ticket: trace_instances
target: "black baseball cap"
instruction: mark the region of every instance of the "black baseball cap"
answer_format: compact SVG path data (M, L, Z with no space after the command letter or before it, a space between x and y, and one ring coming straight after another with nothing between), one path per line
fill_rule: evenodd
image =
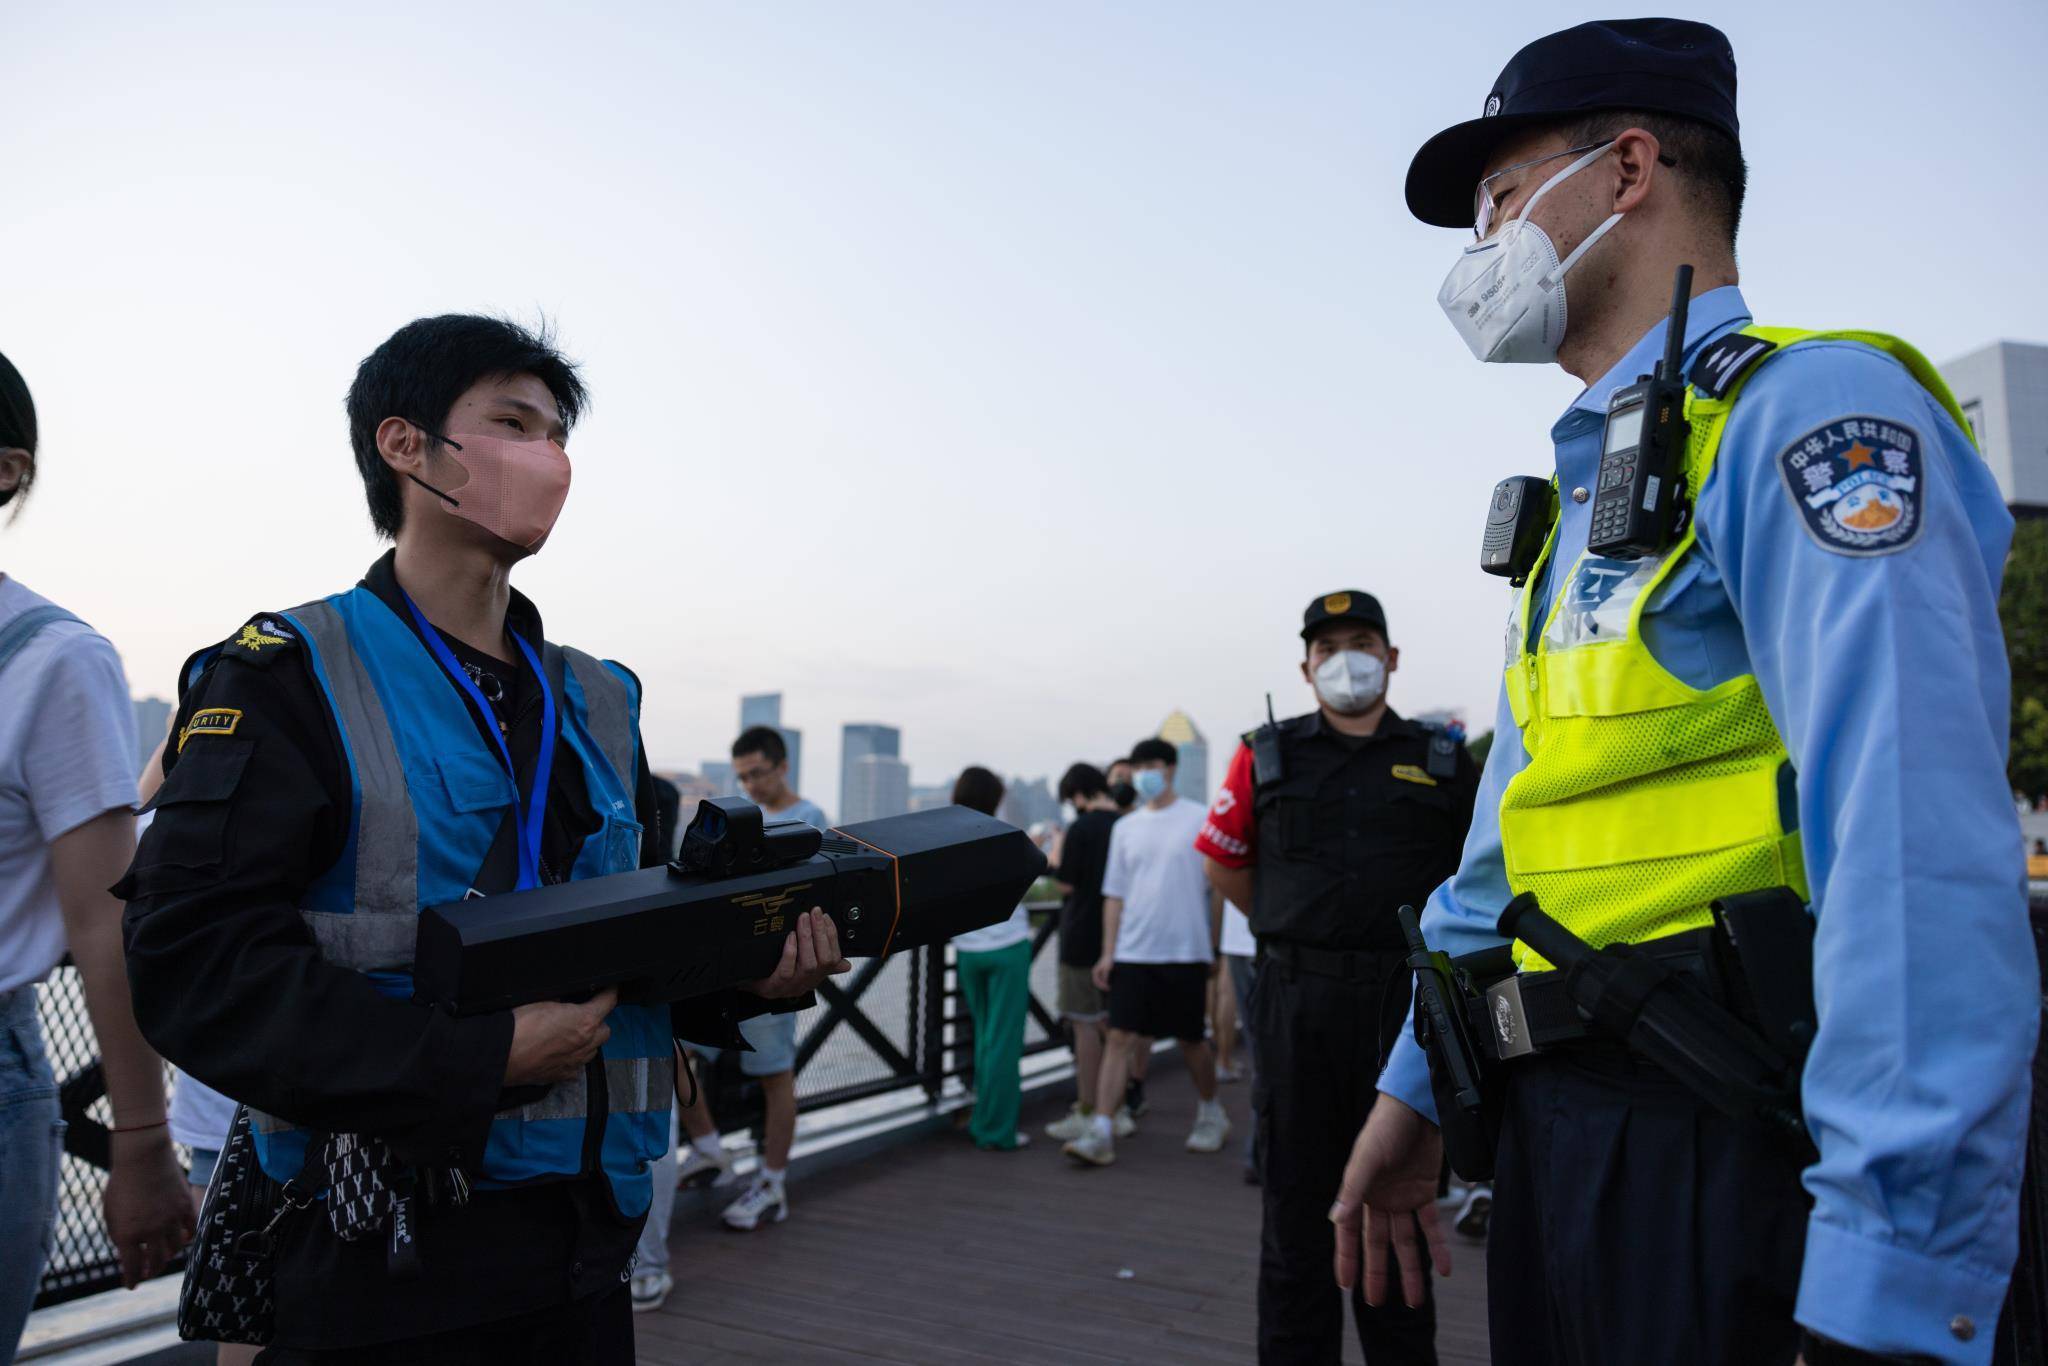
M1301 638L1307 640L1324 624L1334 621L1350 621L1376 629L1384 639L1388 634L1386 617L1379 601L1371 595L1358 590L1340 590L1320 596L1311 602L1304 613Z
M1406 180L1406 201L1415 218L1438 227L1471 227L1474 192L1488 160L1501 140L1526 127L1606 110L1642 110L1694 119L1739 140L1736 101L1736 70L1731 44L1721 31L1704 23L1666 18L1591 21L1541 38L1519 50L1498 76L1484 102L1482 116L1447 128L1427 141L1412 160Z

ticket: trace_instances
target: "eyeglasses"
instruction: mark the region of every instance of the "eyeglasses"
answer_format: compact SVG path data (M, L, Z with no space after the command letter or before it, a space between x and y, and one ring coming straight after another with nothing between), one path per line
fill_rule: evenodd
M1483 241L1489 234L1500 200L1495 193L1494 186L1502 177L1559 159L1589 152L1613 144L1609 142L1581 145L1505 167L1482 179L1474 191L1474 229L1476 241ZM1667 167L1676 167L1675 158L1660 152L1657 162Z

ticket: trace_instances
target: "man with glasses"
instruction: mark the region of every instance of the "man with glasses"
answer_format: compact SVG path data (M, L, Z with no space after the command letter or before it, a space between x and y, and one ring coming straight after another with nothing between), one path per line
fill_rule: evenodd
M1732 52L1723 34L1699 23L1649 19L1584 24L1534 42L1509 61L1477 117L1430 138L1410 165L1406 201L1424 223L1475 231L1438 296L1453 326L1481 361L1558 364L1586 387L1552 428L1557 496L1541 553L1518 563L1497 732L1458 872L1430 898L1421 925L1432 947L1455 955L1498 945L1497 916L1523 892L1590 945L1626 944L1755 1023L1748 998L1697 972L1717 900L1764 892L1793 937L1811 925L1815 1030L1803 1066L1802 1105L1817 1161L1726 1115L1571 1007L1548 963L1516 944L1521 1019L1550 1021L1536 1050L1498 1063L1503 1092L1488 1266L1493 1360L1504 1363L1988 1361L2012 1263L2038 1004L2015 817L2004 790L2009 678L1996 601L2013 523L1945 384L1916 351L1888 335L1755 327L1737 283L1734 242L1744 191ZM1410 1033L1394 1048L1337 1201L1339 1282L1420 1303L1427 1259L1449 1268L1433 1205L1442 1149L1424 1056ZM1647 528L1594 492L1634 478L1622 456L1640 437L1608 417L1610 396L1653 370L1679 266L1692 266L1690 317L1679 346L1686 433L1675 438L1685 517Z

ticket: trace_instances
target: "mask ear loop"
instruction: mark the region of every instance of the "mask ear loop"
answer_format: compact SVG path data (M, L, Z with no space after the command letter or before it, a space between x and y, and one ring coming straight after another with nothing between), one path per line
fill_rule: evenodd
M407 471L405 477L441 499L453 508L459 508L462 504L455 497L427 483ZM414 423L413 425L426 436L459 451L464 448L460 444L421 425Z
M1508 228L1524 223L1543 196L1556 186L1607 153L1617 143L1612 140L1587 152L1544 183L1532 196L1521 212L1501 232L1504 239ZM1574 264L1624 216L1617 212L1606 220L1583 240L1556 268L1539 279L1537 287L1547 290L1563 279Z

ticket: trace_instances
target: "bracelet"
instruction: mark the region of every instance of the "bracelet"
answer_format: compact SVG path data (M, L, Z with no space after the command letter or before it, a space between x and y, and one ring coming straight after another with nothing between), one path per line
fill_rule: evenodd
M119 1134L145 1131L158 1128L167 1127L168 1119L160 1119L153 1122L141 1124L123 1125L116 1124L108 1126L107 1133L112 1134Z

